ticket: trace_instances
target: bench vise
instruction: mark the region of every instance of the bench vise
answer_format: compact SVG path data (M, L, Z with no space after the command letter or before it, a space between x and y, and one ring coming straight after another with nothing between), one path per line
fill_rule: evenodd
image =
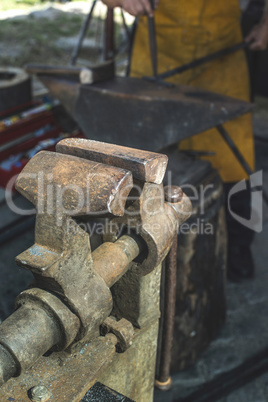
M169 250L179 225L189 217L192 204L184 194L174 203L165 201L162 182L167 166L167 156L83 139L66 139L57 144L57 153L42 151L32 158L16 180L16 189L35 205L36 211L35 244L16 258L17 264L33 273L34 282L16 298L15 312L0 325L0 400L7 400L11 397L21 401L28 401L30 390L37 385L45 386L50 397L57 401L80 401L97 379L130 397L139 401L148 401L152 399L159 313L159 291L161 264ZM89 228L96 224L103 229L97 237L99 246L94 245Z

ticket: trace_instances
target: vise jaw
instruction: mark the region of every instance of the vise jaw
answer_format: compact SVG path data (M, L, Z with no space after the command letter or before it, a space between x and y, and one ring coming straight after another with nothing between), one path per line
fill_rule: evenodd
M16 258L17 263L33 273L34 281L29 289L21 293L16 300L16 312L0 326L0 384L28 368L41 356L48 351L74 350L75 346L95 339L99 334L100 329L112 312L119 319L128 319L135 327L142 328L149 310L143 307L144 300L139 299L133 309L133 300L137 298L140 280L151 272L163 261L169 250L179 225L189 217L191 210L190 200L184 194L178 203L165 202L162 182L167 166L167 157L164 155L81 139L66 139L57 144L57 153L41 152L31 159L17 179L16 189L35 205L36 211L35 244ZM111 223L105 231L102 244L92 252L89 235L80 222L90 222L93 218ZM109 325L121 340L117 325L111 321ZM129 337L122 350L131 345ZM118 296L115 283L120 291Z

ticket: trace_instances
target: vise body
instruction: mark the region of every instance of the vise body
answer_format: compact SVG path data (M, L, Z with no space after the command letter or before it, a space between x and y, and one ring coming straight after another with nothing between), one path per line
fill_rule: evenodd
M16 189L35 205L36 213L35 244L16 258L17 264L33 273L33 283L16 298L15 312L0 325L0 400L10 399L28 402L30 390L37 385L45 386L50 397L57 401L80 401L92 385L98 380L129 397L139 402L152 400L159 315L159 290L161 265L171 246L179 225L189 217L192 204L184 194L177 203L166 202L162 182L168 162L165 155L81 139L66 139L57 144L57 153L41 151L31 159L17 179ZM103 230L90 237L91 229L95 224Z

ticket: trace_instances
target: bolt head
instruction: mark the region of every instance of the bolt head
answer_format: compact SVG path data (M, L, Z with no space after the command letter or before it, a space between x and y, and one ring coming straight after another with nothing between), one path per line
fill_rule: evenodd
M182 189L178 186L172 185L168 186L164 186L165 201L171 203L176 203L180 202L183 197L183 193Z
M41 385L42 386L36 386L31 389L31 400L34 402L44 402L48 401L49 398L50 400L51 395L49 391L46 387Z

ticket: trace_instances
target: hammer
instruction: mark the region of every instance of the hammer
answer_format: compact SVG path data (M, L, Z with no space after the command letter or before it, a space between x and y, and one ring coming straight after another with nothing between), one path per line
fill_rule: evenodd
M148 22L149 40L150 50L153 73L153 77L157 78L157 50L156 35L155 24L155 20L154 16L148 16ZM154 0L150 0L150 2L152 10L154 10Z

